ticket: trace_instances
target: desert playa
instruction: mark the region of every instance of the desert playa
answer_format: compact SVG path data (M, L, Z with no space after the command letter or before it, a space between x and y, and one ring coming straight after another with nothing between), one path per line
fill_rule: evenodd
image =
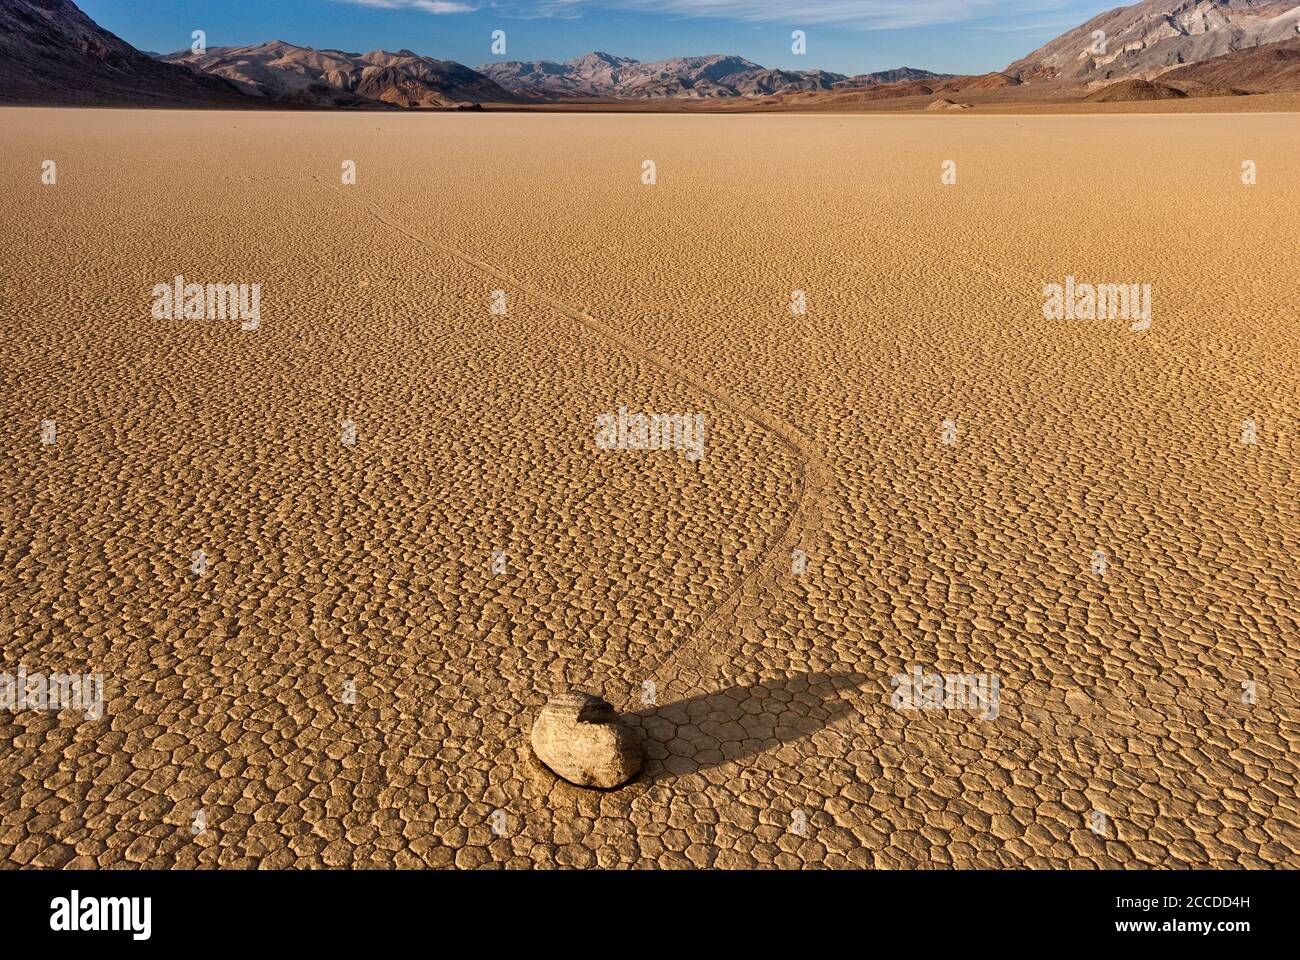
M0 710L0 862L6 866L301 867L1294 867L1299 864L1300 452L1296 410L1300 288L1300 131L1294 114L1034 115L735 115L150 111L4 109L0 300L6 337L0 376L0 615L5 669L103 676L103 713ZM618 791L583 790L557 779L531 755L528 724L550 694L570 688L598 691L645 733L645 769ZM179 276L196 284L259 284L260 321L154 316L151 291ZM1044 288L1068 283L1150 285L1150 323L1098 313L1045 318ZM702 425L701 453L597 441L597 425L627 409ZM966 706L916 689L900 702L898 676L971 678Z

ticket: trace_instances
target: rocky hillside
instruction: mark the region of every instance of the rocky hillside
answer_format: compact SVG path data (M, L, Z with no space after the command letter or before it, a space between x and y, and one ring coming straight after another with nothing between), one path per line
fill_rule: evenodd
M1199 83L1215 87L1230 87L1251 93L1266 92L1300 91L1300 37L1280 43L1259 46L1236 52L1214 60L1178 68L1162 75L1161 79L1168 82Z
M95 24L70 0L0 0L0 102L61 105L253 106L237 87L219 78L197 75L181 67L158 62Z
M1300 19L1300 3L1295 0L1144 0L1136 5L1117 8L1095 17L1007 67L1004 72L1029 83L1048 81L1073 84L1107 82L1128 77L1151 79L1172 68L1202 62L1262 44L1276 43L1295 37ZM1104 47L1094 48L1094 34L1101 30L1105 35Z

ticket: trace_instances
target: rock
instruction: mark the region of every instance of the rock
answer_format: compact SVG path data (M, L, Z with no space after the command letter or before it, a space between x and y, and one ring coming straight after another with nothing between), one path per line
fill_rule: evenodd
M597 696L579 691L569 691L551 697L539 713L531 732L531 744L538 759L558 776L578 786L610 788L626 783L639 772L643 759L643 742L640 732L621 719L608 702Z

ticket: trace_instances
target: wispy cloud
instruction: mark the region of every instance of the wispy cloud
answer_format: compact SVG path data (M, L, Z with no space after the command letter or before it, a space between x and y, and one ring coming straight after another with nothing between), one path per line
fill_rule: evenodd
M413 9L420 10L433 14L450 14L471 12L478 8L473 5L452 0L344 0L342 1L364 6L387 9Z
M603 12L624 11L682 18L698 17L753 22L776 22L792 25L831 25L860 31L980 23L988 25L974 28L992 32L1025 33L1048 28L1042 21L1042 14L1064 16L1060 23L1073 25L1085 9L1089 16L1105 5L1098 0L468 0L334 0L379 9L424 11L433 14L469 13L486 7L508 18L555 18L572 19ZM1017 18L1035 21L1016 23Z
M681 17L702 17L790 24L828 24L859 29L891 29L960 23L994 16L1000 17L1056 11L1079 4L1079 0L629 0L628 0L498 0L492 6L505 15L570 17L604 9L663 14Z

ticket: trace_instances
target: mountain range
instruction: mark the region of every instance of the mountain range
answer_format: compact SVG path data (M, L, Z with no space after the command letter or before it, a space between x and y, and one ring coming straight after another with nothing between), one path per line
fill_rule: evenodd
M91 21L71 0L0 0L0 102L45 104L404 109L467 109L487 104L517 107L628 101L709 105L710 109L749 104L759 108L854 108L890 100L918 110L917 98L934 98L938 108L969 106L946 98L956 93L1000 100L1054 96L1064 100L1139 100L1300 90L1300 0L1147 0L1098 15L999 71L976 77L953 76L908 67L852 76L820 70L770 69L735 55L689 56L646 63L597 51L568 61L497 61L475 68L406 51L355 53L272 41L243 47L213 47L200 54L187 50L160 56L144 54Z
M513 103L519 99L485 75L453 61L435 60L404 49L394 53L378 50L363 54L300 47L277 40L252 46L208 48L202 55L189 50L161 57L162 62L187 68L201 76L208 75L222 78L252 97L317 106L349 107L385 105L407 108L444 107L477 103Z
M765 68L739 56L717 55L675 58L647 63L602 52L594 52L562 63L553 61L500 61L482 65L477 70L516 94L529 97L575 97L625 99L688 99L769 96L779 94L890 82L905 79L942 79L947 76L907 67L854 77L820 70L794 71Z

